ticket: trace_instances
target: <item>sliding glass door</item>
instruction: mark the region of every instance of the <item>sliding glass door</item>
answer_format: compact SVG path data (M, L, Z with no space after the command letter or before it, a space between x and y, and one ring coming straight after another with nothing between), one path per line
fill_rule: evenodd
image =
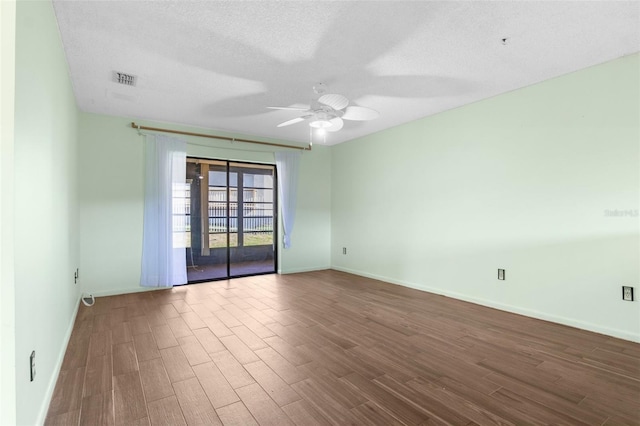
M277 258L276 243L277 207L275 166L269 165L191 158L187 158L187 167L188 205L187 271L189 283L275 272Z

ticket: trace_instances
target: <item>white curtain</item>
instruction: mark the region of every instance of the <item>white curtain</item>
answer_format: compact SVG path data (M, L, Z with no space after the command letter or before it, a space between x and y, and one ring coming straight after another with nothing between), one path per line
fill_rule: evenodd
M141 285L147 287L168 287L187 283L186 264L186 254L184 234L180 228L184 220L179 203L181 198L183 203L186 180L186 142L163 135L145 135L145 198L143 224L143 241Z
M291 236L295 220L295 210L297 198L297 191L299 167L301 156L300 152L279 151L275 153L276 165L278 176L278 190L281 207L284 232L284 249L289 248L291 244Z

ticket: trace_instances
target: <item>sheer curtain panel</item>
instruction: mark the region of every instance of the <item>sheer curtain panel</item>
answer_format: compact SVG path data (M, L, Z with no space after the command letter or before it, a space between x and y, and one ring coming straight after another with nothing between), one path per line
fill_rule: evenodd
M278 175L277 181L281 208L284 233L284 249L290 248L291 243L291 236L295 220L295 210L297 198L297 191L299 168L301 152L275 151L276 166Z
M185 198L179 195L185 191L186 179L186 142L163 135L145 135L145 195L143 225L143 240L141 285L147 287L168 287L187 283L184 231L184 213L178 203Z

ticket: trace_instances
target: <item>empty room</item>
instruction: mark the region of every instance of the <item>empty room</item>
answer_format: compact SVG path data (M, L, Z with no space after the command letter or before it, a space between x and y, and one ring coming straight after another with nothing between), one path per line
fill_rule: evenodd
M0 4L1 81L0 208L0 426L15 425L640 425L640 1L193 1L3 0Z

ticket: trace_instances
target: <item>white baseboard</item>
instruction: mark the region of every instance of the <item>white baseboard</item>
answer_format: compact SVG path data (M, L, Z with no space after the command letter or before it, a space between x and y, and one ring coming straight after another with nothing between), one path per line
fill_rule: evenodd
M303 268L297 268L281 270L278 270L278 274L290 274L297 273L310 272L324 270L330 269L332 268L328 265L324 266L318 266Z
M500 303L485 299L470 296L463 294L442 289L394 279L390 277L381 276L347 268L333 266L332 269L382 281L393 284L411 288L418 290L449 297L468 302L534 318L552 322L602 334L634 342L640 343L640 335L632 333L622 330L605 327L599 325L526 308Z
M144 292L149 291L166 290L167 288L138 287L138 288L127 288L112 290L92 292L90 291L85 291L85 293L93 295L95 297L102 297L120 295L134 293ZM180 287L179 285L175 287Z
M44 424L59 375L66 352L74 326L81 300L81 294L79 294L75 309L65 335L63 344L57 360L54 366L53 373L51 377L44 396L44 400L39 413L36 424L40 425Z

